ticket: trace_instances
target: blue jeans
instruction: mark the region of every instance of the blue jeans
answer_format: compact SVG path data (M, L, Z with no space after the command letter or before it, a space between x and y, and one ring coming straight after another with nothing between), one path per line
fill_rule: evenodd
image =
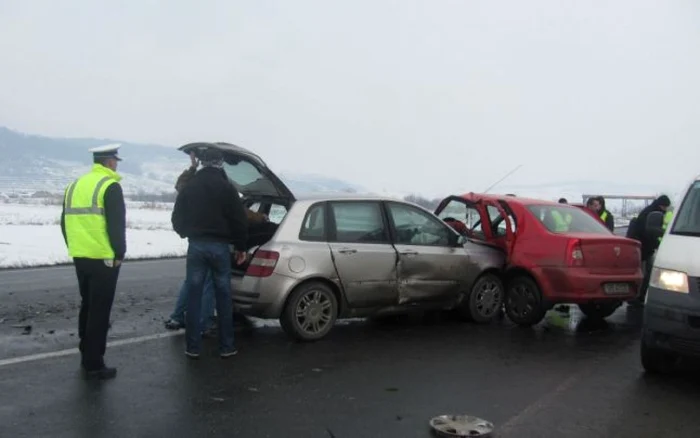
M189 240L186 267L186 280L188 287L188 296L186 320L186 348L189 353L199 354L201 350L201 332L199 328L203 292L208 271L210 270L214 287L219 326L218 334L220 353L227 353L234 350L234 338L232 314L231 277L231 256L229 245L225 243L194 240Z
M215 320L214 307L214 285L212 279L211 271L208 271L205 279L202 302L202 316L200 319L200 326L202 331L208 330L212 328ZM169 318L184 325L188 299L188 288L186 279L182 284L173 314Z

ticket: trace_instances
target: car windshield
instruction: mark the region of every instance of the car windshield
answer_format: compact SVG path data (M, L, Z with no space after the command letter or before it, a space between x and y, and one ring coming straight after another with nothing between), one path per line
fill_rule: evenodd
M695 236L700 238L700 181L696 181L686 195L677 213L677 216L670 234Z
M546 227L548 231L559 234L570 233L583 233L604 234L608 235L612 233L601 223L594 218L589 214L578 208L569 206L557 205L532 205L527 207L530 212Z

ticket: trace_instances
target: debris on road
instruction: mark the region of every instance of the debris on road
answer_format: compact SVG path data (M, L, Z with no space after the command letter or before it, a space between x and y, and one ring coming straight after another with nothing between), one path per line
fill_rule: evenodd
M250 387L247 389L251 392L259 392L259 389L254 387Z
M224 402L225 400L224 398L216 397L212 397L210 398L214 401L220 402Z
M23 329L22 335L27 335L31 334L32 330L32 325L13 325L12 328L19 328Z
M494 425L486 420L476 417L468 415L441 415L431 419L429 423L434 432L439 436L446 437L490 437L494 429Z

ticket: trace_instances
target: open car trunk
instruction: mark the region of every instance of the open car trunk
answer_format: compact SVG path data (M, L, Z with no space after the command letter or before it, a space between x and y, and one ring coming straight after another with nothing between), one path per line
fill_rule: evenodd
M244 148L229 143L219 142L197 142L182 146L178 149L187 154L194 153L197 158L201 159L203 152L212 148L220 150L224 156L224 170L229 180L237 189L246 208L269 216L271 222L255 223L250 223L248 240L245 250L250 253L270 240L276 232L278 225L282 220L295 201L294 195L278 176L272 172L263 160L256 154ZM239 266L232 260L232 275L243 276L249 262Z

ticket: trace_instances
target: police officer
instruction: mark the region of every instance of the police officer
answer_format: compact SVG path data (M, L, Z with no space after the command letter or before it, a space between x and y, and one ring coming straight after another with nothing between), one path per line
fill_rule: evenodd
M61 226L69 254L74 260L81 300L79 316L79 349L81 353L81 364L87 379L108 379L116 377L116 369L105 365L104 358L109 321L121 264L126 253L125 224L125 204L120 183L121 177L116 171L119 160L118 151L120 144L91 148L94 164L90 172L82 176L68 186L65 192L61 222Z

